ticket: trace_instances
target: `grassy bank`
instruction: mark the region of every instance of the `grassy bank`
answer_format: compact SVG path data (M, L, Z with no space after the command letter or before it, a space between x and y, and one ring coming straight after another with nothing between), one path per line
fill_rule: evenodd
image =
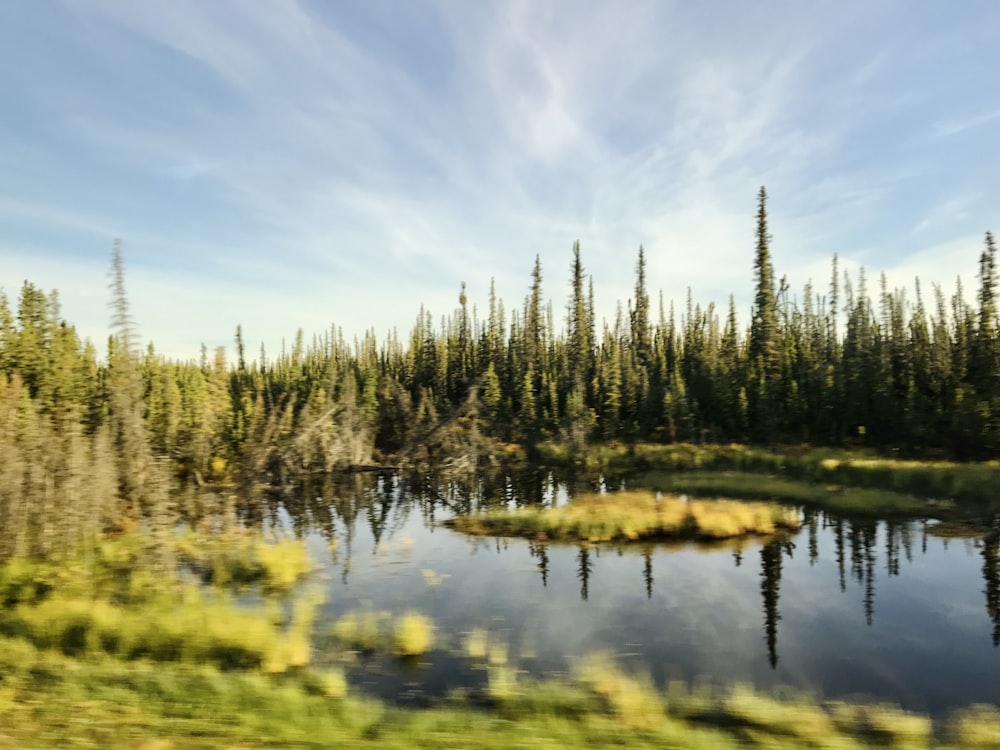
M137 533L104 539L87 554L57 562L16 559L0 566L0 635L21 639L41 649L57 650L67 655L105 654L121 658L212 665L225 669L259 668L277 674L309 664L311 627L321 598L310 591L291 598L291 589L308 571L310 564L300 541L269 542L240 532L200 543L188 534L158 552L151 552L149 539ZM242 591L258 600L257 607L241 606L236 595ZM157 559L173 560L167 567L152 561ZM228 539L232 546L223 553L222 539Z
M615 473L630 473L654 470L673 472L729 471L773 475L821 484L885 490L917 497L977 504L997 503L1000 484L1000 461L969 463L905 460L862 452L814 448L807 446L778 448L771 450L740 445L700 445L684 444L590 445L580 454L564 444L547 443L536 446L540 460L557 465L574 465Z
M798 529L799 513L774 504L722 500L688 501L672 495L659 495L651 491L636 490L604 494L582 495L563 506L552 508L527 507L508 510L494 510L450 519L446 524L457 531L478 535L522 536L560 541L602 542L607 541L633 541L645 539L681 539L710 540L752 535L772 534L779 529Z
M813 506L853 515L872 515L880 517L919 515L923 517L948 518L956 510L951 503L940 503L889 490L821 484L779 476L730 471L702 472L676 472L653 470L638 473L631 478L632 484L653 490L707 497L730 497Z
M55 563L19 560L0 565L0 748L193 748L508 747L864 748L1000 747L1000 712L991 707L968 708L935 727L929 718L889 706L820 701L804 695L764 695L747 686L709 689L674 683L659 691L645 675L625 672L612 656L600 653L577 660L565 678L528 680L512 661L505 643L483 629L465 634L461 649L470 666L483 674L483 687L455 692L427 709L404 709L351 693L344 668L350 650L367 650L406 659L435 659L435 644L457 639L436 636L433 622L419 613L354 612L326 628L337 645L326 650L312 642L318 598L304 577L311 564L298 544L242 537L231 544L186 538L167 552L181 563L173 570L150 563L146 538L129 536L105 540L85 558ZM773 529L785 521L762 504L740 522ZM704 529L729 531L733 513L696 512ZM639 501L662 506L651 492ZM747 513L753 504L735 503ZM689 510L710 504L686 503Z
M818 702L803 696L779 697L757 693L745 685L715 692L674 683L661 693L644 677L623 672L610 657L596 655L580 661L571 676L561 681L527 682L511 670L491 682L488 699L474 701L458 695L430 709L406 710L344 693L344 683L308 671L276 677L254 672L221 672L211 667L118 660L104 655L81 659L41 650L21 640L0 638L0 748L59 747L145 748L376 747L387 748L434 747L496 748L531 747L838 748L884 747L895 748L994 748L1000 740L1000 714L994 708L975 708L957 713L934 732L930 719L889 706Z

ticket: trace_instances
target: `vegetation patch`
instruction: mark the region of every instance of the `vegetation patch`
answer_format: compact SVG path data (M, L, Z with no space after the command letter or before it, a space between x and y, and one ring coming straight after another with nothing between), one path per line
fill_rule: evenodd
M768 535L782 529L797 530L801 524L798 511L775 504L732 500L688 500L674 495L662 495L645 489L613 493L580 495L564 506L543 508L521 508L509 510L492 510L479 514L458 516L445 523L454 530L477 535L522 536L560 541L598 542L674 538L705 539L724 539L750 535Z
M779 476L730 471L681 473L654 470L640 474L633 479L633 484L659 491L704 496L720 496L814 506L853 515L896 516L944 517L952 510L949 506L932 503L913 496L893 491L822 484Z
M145 541L137 535L105 539L90 558L59 564L20 558L0 566L0 634L23 639L39 648L56 650L68 655L110 654L119 658L212 665L224 669L260 668L275 673L307 666L311 657L310 632L321 597L307 594L296 598L290 613L273 598L254 608L242 607L226 586L202 587L167 570L160 570L141 559ZM287 570L279 575L265 573L261 577L266 592L285 588L290 582ZM233 552L234 567L247 568L246 557ZM254 543L249 547L250 551L287 549ZM269 563L282 570L275 552ZM276 580L282 584L273 588L267 582Z
M223 533L197 532L188 528L177 540L176 549L182 565L196 572L204 582L224 586L242 587L259 584L268 592L284 593L289 591L310 572L312 565L303 541L298 539L284 539L266 540L258 533L243 529L233 529Z
M407 612L397 619L394 629L394 650L397 655L408 657L421 656L432 648L434 640L434 627L432 621L427 617L417 612Z
M305 668L276 676L252 671L221 671L209 665L127 661L97 652L83 659L40 648L23 639L0 637L0 747L83 745L113 748L154 747L349 747L373 745L390 748L457 746L487 748L521 746L566 747L817 748L996 748L1000 739L1000 714L993 706L974 706L954 713L935 736L930 718L888 705L820 701L807 695L761 693L746 685L715 689L672 682L665 692L656 689L647 675L629 673L607 652L583 657L568 678L536 681L520 680L514 664L491 657L487 705L459 693L427 709L402 709L351 694L342 670Z
M996 502L996 487L1000 485L1000 462L962 462L935 460L911 460L867 452L807 446L786 446L771 449L738 444L700 445L685 443L593 444L582 450L572 450L565 444L543 443L536 447L541 460L556 465L572 464L614 473L631 473L656 470L664 472L734 472L770 475L795 479L821 486L832 485L842 488L862 488L884 490L927 500L937 500L944 508L952 501L980 504Z

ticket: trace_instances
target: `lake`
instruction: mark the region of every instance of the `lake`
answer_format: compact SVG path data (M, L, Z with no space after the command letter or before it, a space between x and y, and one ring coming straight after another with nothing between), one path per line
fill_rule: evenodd
M347 610L419 611L431 617L437 627L437 647L415 664L384 657L359 660L348 679L357 688L400 703L418 705L456 688L480 689L487 677L461 654L462 635L478 627L508 644L512 664L533 677L566 673L578 656L607 650L630 669L645 672L660 686L674 679L725 685L743 681L764 689L788 685L826 699L861 697L888 701L935 716L975 702L1000 703L1000 558L997 539L939 537L934 521L857 519L804 509L802 530L782 537L715 544L557 545L518 539L470 538L439 525L455 513L504 504L563 504L579 490L609 489L603 478L562 478L541 468L515 475L495 474L461 482L388 474L353 476L347 482L307 488L269 508L272 520L293 527L306 538L314 558L326 565L320 579L328 598L316 630L323 633Z

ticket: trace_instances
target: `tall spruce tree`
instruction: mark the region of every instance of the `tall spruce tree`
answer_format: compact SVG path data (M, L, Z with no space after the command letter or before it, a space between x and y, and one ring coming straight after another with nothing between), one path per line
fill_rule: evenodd
M758 440L774 440L777 421L778 392L780 367L779 332L774 274L770 248L772 238L768 230L766 188L762 186L758 194L758 205L756 231L756 248L754 264L755 294L749 345L750 370L751 374L750 391L753 396L754 433Z

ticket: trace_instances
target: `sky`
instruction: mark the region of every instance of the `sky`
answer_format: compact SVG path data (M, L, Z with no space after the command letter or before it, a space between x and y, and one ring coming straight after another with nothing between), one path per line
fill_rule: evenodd
M971 298L985 230L1000 231L1000 4L987 0L691 2L663 0L370 0L171 0L11 0L0 3L0 286L13 303L24 280L60 294L63 315L103 351L109 328L107 274L114 237L122 240L128 293L141 338L172 358L197 358L202 344L232 348L238 323L249 351L275 353L302 328L307 340L338 326L348 340L370 329L381 339L395 328L405 340L422 304L438 319L456 308L462 283L482 316L492 278L508 309L522 305L536 254L558 321L568 299L573 242L579 240L584 267L594 278L598 317L611 319L632 295L638 247L646 248L648 289L682 308L689 288L694 301L724 306L732 293L744 324L752 302L756 192L766 185L775 269L799 295L807 281L825 291L834 252L851 273L864 266L873 292L883 270L894 288L941 283L950 296L959 274Z

